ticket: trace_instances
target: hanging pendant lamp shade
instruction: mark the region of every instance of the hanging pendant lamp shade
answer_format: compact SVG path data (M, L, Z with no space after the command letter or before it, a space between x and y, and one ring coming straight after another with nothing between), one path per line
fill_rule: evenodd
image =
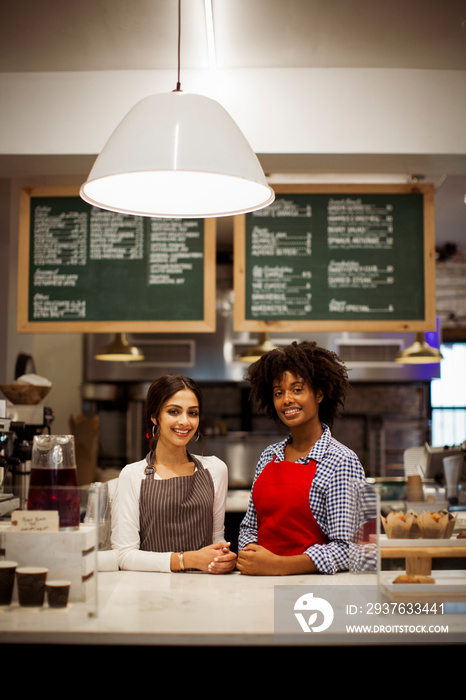
M397 362L405 364L424 364L437 363L441 361L443 357L439 350L428 345L426 341L423 333L416 333L413 344L401 352L399 354L396 359Z
M144 360L144 355L137 347L129 345L125 333L116 333L112 341L109 345L102 347L93 358L97 360L119 362L141 361Z
M115 130L95 162L87 181L81 188L81 197L93 206L127 214L166 218L202 218L234 215L263 208L274 201L274 192L267 182L259 162L241 131L225 109L216 101L204 96L177 91L153 95L145 98L135 105Z
M278 348L271 342L270 337L268 333L260 333L258 343L254 346L248 349L242 353L240 359L244 362L254 362L261 358L264 354Z

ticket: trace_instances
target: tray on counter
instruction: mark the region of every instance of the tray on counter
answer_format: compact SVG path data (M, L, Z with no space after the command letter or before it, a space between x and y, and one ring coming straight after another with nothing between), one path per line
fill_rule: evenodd
M398 576L400 572L391 571L393 572L384 572L381 587L382 592L387 599L392 602L413 603L421 603L419 604L431 603L466 602L466 577L465 573L456 571L452 572L438 571L431 574L435 581L434 583L412 584L394 584L392 581Z
M466 548L466 538L458 538L455 534L448 539L438 538L433 539L421 538L413 538L391 539L384 535L380 535L379 542L381 548L404 548L408 549L413 548L428 548L432 547L439 548ZM466 557L466 551L464 555Z

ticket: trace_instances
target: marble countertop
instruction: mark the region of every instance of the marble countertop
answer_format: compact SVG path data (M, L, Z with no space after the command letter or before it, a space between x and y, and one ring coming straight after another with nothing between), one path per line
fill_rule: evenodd
M0 609L0 643L27 643L157 645L270 645L288 643L286 637L276 637L277 595L290 594L293 601L310 591L325 598L335 586L343 586L344 594L341 598L341 615L349 603L354 604L366 599L365 593L377 588L378 574L361 574L341 573L334 576L316 575L284 577L246 577L236 572L226 576L213 576L201 573L172 574L118 571L99 573L96 583L96 598L85 603L72 603L65 609L38 608L34 609L20 608L16 602ZM409 617L402 615L384 617L384 624L440 624L449 626L436 642L464 643L466 639L466 610L460 606L449 614ZM292 644L363 644L361 636L328 632L324 634L307 634L296 626L295 615L290 611L289 618L294 627ZM410 631L404 636L394 627L392 635L364 637L366 643L432 643L432 635L419 636ZM452 585L460 585L466 591L466 572L441 572ZM369 617L364 621L373 623L376 619Z

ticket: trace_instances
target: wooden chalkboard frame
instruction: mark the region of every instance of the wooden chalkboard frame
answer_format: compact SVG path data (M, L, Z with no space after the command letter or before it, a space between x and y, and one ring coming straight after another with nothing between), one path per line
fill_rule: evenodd
M246 215L236 216L234 220L234 330L254 332L337 332L351 331L355 332L432 331L436 329L435 302L435 238L434 185L413 183L408 185L318 185L294 184L273 186L275 193L292 195L305 194L361 195L368 194L423 194L424 290L424 311L422 319L412 320L321 320L292 320L284 318L279 320L255 320L246 317Z
M62 186L52 187L22 188L20 195L18 274L18 293L17 328L19 333L72 333L145 332L163 333L168 332L215 332L216 324L215 296L216 292L216 219L204 219L204 281L203 320L177 320L171 321L161 320L133 321L129 320L95 321L34 321L29 319L29 290L31 206L31 198L76 197L79 201L79 187Z

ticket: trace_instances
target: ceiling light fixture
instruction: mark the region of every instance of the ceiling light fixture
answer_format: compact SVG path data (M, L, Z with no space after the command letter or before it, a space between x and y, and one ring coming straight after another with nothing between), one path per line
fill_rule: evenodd
M423 333L416 333L414 343L404 350L399 353L396 359L397 362L405 364L422 364L439 363L443 358L443 357L439 350L428 345L426 341Z
M267 181L258 159L240 129L225 109L217 102L205 96L185 93L181 90L180 74L181 0L178 3L178 79L175 91L146 97L136 104L117 127L96 160L87 180L81 187L80 194L85 201L98 208L134 215L165 218L203 218L235 215L264 208L274 201L275 195Z
M254 362L259 359L266 353L272 350L277 349L277 346L273 345L271 341L268 333L259 333L259 340L257 344L243 352L240 357L241 361L246 362Z
M120 362L140 361L144 360L144 355L137 347L129 345L125 333L116 333L112 342L108 345L101 348L94 357L96 360Z

